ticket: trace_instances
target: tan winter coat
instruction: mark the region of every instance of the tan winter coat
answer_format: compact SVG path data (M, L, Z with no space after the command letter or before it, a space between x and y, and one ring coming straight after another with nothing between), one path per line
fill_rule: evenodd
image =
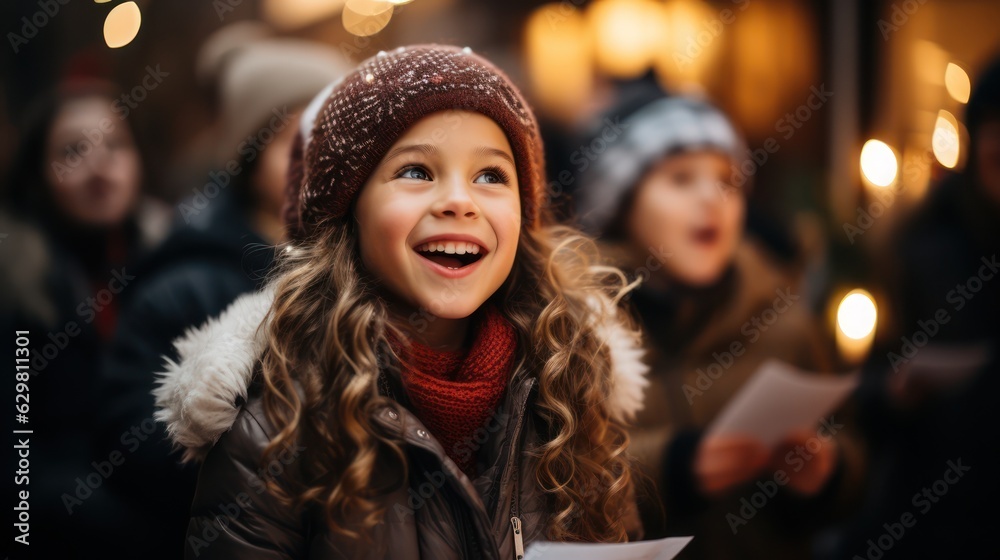
M829 373L831 365L806 299L792 280L771 263L757 247L745 242L736 253L734 286L728 300L678 352L664 352L656 340L664 333L644 332L651 369L645 404L631 430L630 452L659 489L654 495L639 498L647 536L663 534L693 534L695 538L680 558L808 558L808 542L817 524L849 502L859 487L862 467L860 449L851 435L849 418L842 410L833 414L834 422L846 426L836 434L841 459L837 479L826 493L834 499L800 500L785 488L758 511L740 508L759 489L754 481L717 500L701 497L690 470L697 439L765 360L775 358L812 372ZM775 470L768 468L760 480L771 480ZM681 507L682 495L695 496ZM781 466L791 472L798 463ZM675 488L679 480L683 486L680 492Z

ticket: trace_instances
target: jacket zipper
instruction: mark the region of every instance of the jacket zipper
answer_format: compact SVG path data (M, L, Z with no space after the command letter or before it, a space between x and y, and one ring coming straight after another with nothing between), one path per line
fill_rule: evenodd
M519 499L518 474L517 466L515 461L513 475L513 489L511 497L511 516L510 520L513 531L514 553L515 560L522 560L524 556L523 531L521 521L518 514L519 508Z
M518 462L516 458L518 453L518 442L526 408L526 403L534 384L534 379L529 379L524 398L519 404L518 417L511 438L511 447L508 457L508 464L507 468L512 469L512 490L510 508L511 515L510 522L513 530L514 560L522 560L524 556L523 527L519 514Z

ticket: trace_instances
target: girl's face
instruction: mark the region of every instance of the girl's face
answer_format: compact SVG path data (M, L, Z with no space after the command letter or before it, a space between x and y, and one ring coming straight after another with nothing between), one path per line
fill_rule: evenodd
M745 200L742 192L731 184L732 169L730 159L723 155L707 150L673 155L662 160L646 175L638 186L628 221L628 234L644 253L653 255L660 261L667 276L693 286L710 285L719 279L732 259L740 239L745 211Z
M63 106L52 124L46 146L45 172L55 204L64 215L80 224L99 227L115 226L125 219L137 201L140 189L141 162L127 123L113 113L109 100L96 96L70 101Z
M398 139L363 186L354 211L359 227L361 257L366 268L381 280L392 296L407 308L400 311L428 313L434 318L457 319L469 317L501 286L513 267L521 222L519 188L512 151L504 132L490 119L478 113L462 111L436 112L419 120Z

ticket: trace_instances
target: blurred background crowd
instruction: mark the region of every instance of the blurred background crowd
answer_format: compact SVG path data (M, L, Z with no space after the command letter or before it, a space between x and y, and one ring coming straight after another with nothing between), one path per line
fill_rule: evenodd
M426 41L467 46L498 64L527 95L542 125L548 176L547 198L557 217L594 235L627 275L645 280L628 302L646 332L652 383L632 437L633 455L651 483L639 498L647 537L695 535L683 558L865 558L1000 557L991 530L1000 519L1000 440L991 427L997 418L1000 270L1000 3L990 0L570 0L558 2L446 0L192 0L152 1L16 0L0 6L6 40L0 96L0 292L5 342L15 329L32 331L32 548L70 558L111 557L179 558L197 471L180 465L153 416L152 387L173 339L262 283L282 235L281 214L288 157L302 107L327 84L378 51ZM827 438L802 433L779 449L707 436L706 428L760 365L772 357L824 376L860 372L860 386L826 424ZM778 471L796 474L773 495L767 489Z

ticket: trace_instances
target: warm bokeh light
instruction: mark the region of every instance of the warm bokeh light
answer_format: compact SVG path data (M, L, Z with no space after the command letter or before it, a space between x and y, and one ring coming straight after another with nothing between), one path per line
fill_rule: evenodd
M877 311L874 299L866 290L856 289L847 294L841 301L837 313L837 328L846 336L855 340L860 340L866 338L874 332L877 322Z
M952 98L961 103L967 103L970 97L971 91L971 82L967 72L955 63L948 63L945 73L945 84L948 92Z
M547 114L567 122L577 119L583 107L590 99L593 83L593 66L591 56L591 44L586 19L578 9L569 5L553 3L538 7L528 19L525 28L525 48L526 66L534 95Z
M701 79L717 81L716 87L729 89L735 119L748 134L765 138L774 134L777 128L788 124L787 114L809 100L814 86L823 84L816 61L821 58L818 48L816 23L803 2L751 2L745 3L737 2L716 4L728 6L734 14L734 21L725 25L707 48L722 47L722 54L717 61L707 60ZM704 29L721 16L722 10L698 21L699 28ZM719 82L720 66L726 58L732 74ZM827 115L831 107L817 105L814 100L810 111ZM807 113L801 112L794 119L802 121L808 118ZM779 139L783 143L791 139L782 131ZM707 2L698 2L704 6L714 5Z
M930 185L932 175L931 171L933 160L926 146L926 142L918 143L913 141L904 150L902 161L904 171L901 175L901 179L904 183L903 194L912 199L922 198L926 193Z
M300 28L335 16L344 7L344 0L263 0L262 9L265 18L279 29L286 30Z
M958 121L949 111L941 110L938 115L932 138L932 146L934 155L941 165L950 169L956 167L959 161L960 153L960 141Z
M949 58L948 52L932 41L917 39L911 44L911 61L914 73L928 85L938 86L942 85Z
M898 162L894 150L887 144L879 140L871 139L864 144L860 157L860 164L863 175L871 184L880 187L888 187L896 180L898 172Z
M384 29L392 17L394 4L385 0L348 0L343 9L342 16L343 27L350 33L357 36L371 36Z
M723 28L709 28L705 25L715 17L710 8L705 3L686 0L676 0L662 5L660 31L654 35L653 40L655 45L654 60L658 76L665 86L672 89L689 89L700 81L706 68L711 67L721 49L723 42Z
M661 5L650 0L599 0L588 7L587 14L594 39L596 61L599 68L607 75L622 78L633 78L642 74L651 67L657 46L658 22L662 21L662 10Z
M109 12L106 18L103 31L106 44L111 48L119 48L129 44L137 36L141 23L141 15L138 5L134 2L126 2L115 7Z

